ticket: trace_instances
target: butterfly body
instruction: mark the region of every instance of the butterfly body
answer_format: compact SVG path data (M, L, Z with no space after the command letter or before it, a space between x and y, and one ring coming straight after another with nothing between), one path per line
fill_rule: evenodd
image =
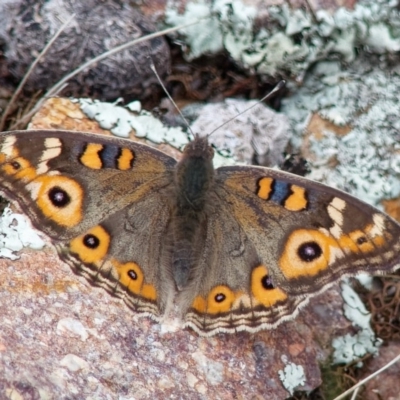
M212 148L208 145L207 140L197 137L194 141L188 144L185 150L182 160L177 164L174 183L175 183L174 193L171 197L173 204L174 211L172 214L171 228L173 239L173 250L171 264L176 285L178 289L182 289L187 283L190 276L190 271L196 264L196 260L200 255L197 251L199 241L201 242L205 235L204 229L202 229L206 222L206 214L205 210L208 204L210 204L209 193L213 190L214 180L214 172L212 163L213 153Z
M122 298L135 311L160 319L176 304L185 325L204 335L242 330L256 331L275 327L284 320L292 319L309 298L327 288L339 278L365 271L379 273L393 270L400 261L400 226L389 217L372 207L342 192L297 176L261 167L232 166L213 169L213 151L206 139L197 137L186 148L179 162L161 152L144 145L120 139L87 134L58 131L29 131L0 134L0 188L10 198L16 200L35 226L49 236L61 257L75 272L114 295Z

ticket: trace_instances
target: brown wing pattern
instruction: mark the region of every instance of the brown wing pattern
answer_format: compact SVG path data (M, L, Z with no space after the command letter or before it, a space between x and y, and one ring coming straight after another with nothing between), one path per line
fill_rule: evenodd
M170 208L166 193L172 181L175 160L152 148L130 141L96 135L58 131L25 131L3 134L0 139L0 189L17 202L32 221L33 225L48 235L56 246L61 258L71 265L74 271L86 277L92 284L104 286L108 291L124 299L134 309L156 315L162 312L170 292L161 268L162 246L170 217Z
M345 193L305 179L277 171L255 167L225 167L217 170L217 185L212 194L212 207L209 211L209 227L204 252L199 270L203 270L203 277L192 283L196 297L185 295L186 323L197 331L212 334L218 331L228 331L243 330L254 331L275 326L286 319L292 319L301 305L305 303L310 296L318 293L343 276L366 272L380 273L393 270L400 261L400 226L388 216Z

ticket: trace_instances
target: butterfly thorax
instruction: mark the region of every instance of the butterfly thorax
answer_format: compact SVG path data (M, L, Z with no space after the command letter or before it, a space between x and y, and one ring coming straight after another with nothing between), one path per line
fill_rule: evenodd
M175 179L176 185L177 205L182 213L194 211L197 212L203 210L208 191L213 184L214 176L214 170L212 161L214 153L206 138L200 138L196 136L195 139L186 146L181 161L177 164Z
M175 177L175 208L172 221L173 243L172 265L175 281L178 288L183 288L187 283L190 278L190 273L194 266L197 258L200 253L205 233L204 228L206 224L204 210L209 192L214 183L214 170L212 161L214 153L206 138L199 138L197 135L194 140L186 146L181 160L177 165Z

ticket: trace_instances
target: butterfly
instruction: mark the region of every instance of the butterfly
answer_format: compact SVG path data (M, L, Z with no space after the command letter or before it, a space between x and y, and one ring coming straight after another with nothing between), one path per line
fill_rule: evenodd
M218 332L255 331L274 328L282 322L294 318L311 297L326 289L341 277L355 275L361 272L382 273L394 270L400 261L400 225L382 212L343 192L292 174L257 166L213 167L213 150L205 137L196 136L185 148L180 162L149 146L122 139L85 133L55 130L9 132L0 134L0 189L9 199L17 201L34 226L50 238L62 260L69 264L74 272L84 277L91 283L122 299L132 310L159 320L177 308L185 327L189 327L202 335L212 335Z

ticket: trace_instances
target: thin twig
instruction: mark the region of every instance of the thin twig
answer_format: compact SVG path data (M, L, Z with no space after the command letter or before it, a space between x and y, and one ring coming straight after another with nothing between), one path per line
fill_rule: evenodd
M204 17L189 23L180 25L176 27L170 28L150 34L128 42L105 52L83 64L63 78L51 88L47 92L38 102L32 110L19 121L10 128L15 129L19 125L25 123L42 105L45 100L50 97L55 96L60 89L71 78L90 66L116 53L124 50L139 43L177 31L198 23L203 19L207 18L209 17Z
M309 10L314 23L316 23L317 25L318 22L315 12L309 0L305 0L306 5Z
M378 275L379 277L384 278L391 278L395 280L399 280L400 279L400 275L390 274L387 274L383 275ZM397 271L396 269L395 273Z
M0 121L0 132L3 131L7 116L8 116L12 107L23 88L28 79L32 73L36 66L56 40L59 36L65 29L75 16L73 13L67 20L59 29L43 49L30 66L28 70L19 84L9 102L4 112Z
M382 372L390 367L397 362L400 361L400 354L399 354L392 360L383 367L377 371L366 378L359 382L351 388L346 391L339 396L334 399L335 400L340 400L344 398L355 390L359 387L363 385L370 380L381 373Z
M360 389L360 387L357 387L354 391L352 396L350 400L356 400L356 398Z

